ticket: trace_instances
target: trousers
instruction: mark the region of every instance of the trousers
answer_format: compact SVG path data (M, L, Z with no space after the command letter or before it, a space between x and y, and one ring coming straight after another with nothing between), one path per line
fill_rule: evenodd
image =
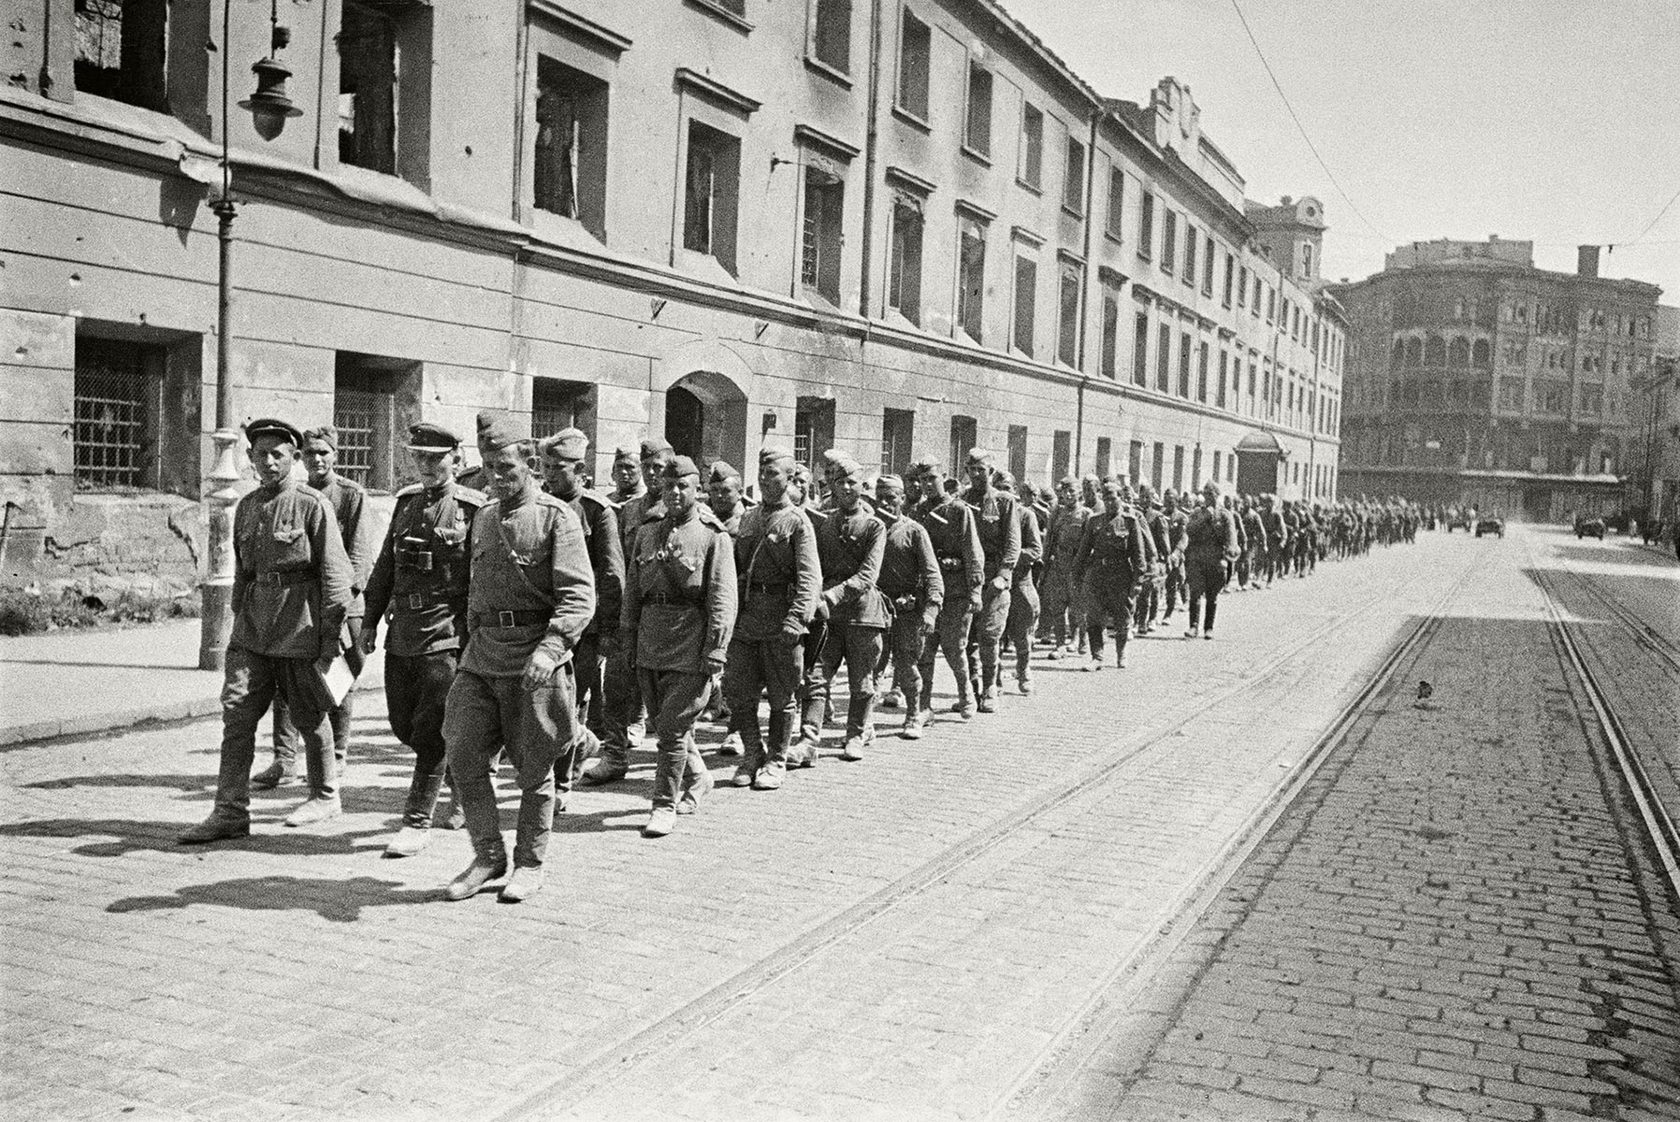
M1001 651L1001 642L1008 619L1012 597L1011 589L997 589L989 580L983 589L981 609L973 618L967 643L967 664L968 676L977 689L990 688L989 684L996 681Z
M1123 578L1105 575L1100 578L1087 578L1086 587L1087 633L1091 658L1100 661L1103 655L1106 629L1111 625L1115 626L1116 649L1117 657L1123 656L1131 629L1130 625L1135 604L1136 580L1130 573Z
M920 664L924 647L928 644L936 624L926 620L924 612L914 607L906 607L895 614L891 628L887 631L876 670L878 689L881 675L891 666L894 686L903 693L906 708L912 714L916 713L921 694L921 680Z
M704 710L713 691L713 678L704 672L666 669L639 669L638 676L643 700L657 738L656 766L652 802L653 808L676 807L689 772L696 775L707 767L693 740L693 724Z
M729 709L729 730L741 736L745 767L755 772L767 762L784 762L792 742L797 710L796 695L804 665L803 642L789 642L779 636L764 640L733 638L729 644L722 691ZM768 749L758 715L760 695L769 694Z
M627 766L630 749L641 740L645 726L646 713L635 667L630 662L628 653L622 649L604 660L602 699L602 759L618 766Z
M951 592L943 603L936 620L934 631L923 646L919 666L920 688L919 710L930 710L936 659L942 650L956 681L959 701L969 701L973 695L967 660L967 643L975 613L970 600L960 588Z
M459 651L449 650L407 658L387 653L385 661L385 689L390 727L397 738L416 752L411 784L402 815L405 827L428 828L445 773L446 751L443 726L447 697L458 667Z
M331 723L315 698L316 671L311 660L275 658L232 647L227 650L221 701L223 730L215 806L216 813L235 820L249 820L249 776L255 753L255 739L258 723L278 698L287 698L305 750L308 780L313 797L330 798L337 794L337 769L331 741Z
M877 696L877 670L885 648L886 630L878 628L867 628L851 623L837 623L830 621L812 680L813 684L804 700L801 736L813 742L820 741L825 708L831 696L833 680L842 662L846 665L850 697L847 716L846 735L847 739L872 735L871 719Z
M273 742L274 758L290 772L294 770L300 734L291 717L288 698L281 694L276 696L273 707ZM329 713L337 770L342 773L347 760L349 737L352 723L354 691L346 693L343 703ZM364 658L361 648L362 619L350 616L345 622L350 644L344 655L353 670L359 674Z
M1045 574L1042 592L1042 613L1043 623L1057 647L1076 640L1083 627L1083 606L1071 573L1061 566L1054 566Z
M513 860L518 867L542 867L551 829L555 805L554 772L557 764L570 769L569 753L576 753L582 735L574 705L573 669L568 661L540 688L527 689L521 678L485 677L465 670L457 673L448 693L443 727L447 761L466 820L467 830L477 856L495 865L506 860L492 776L494 761L504 746L515 769L521 795Z
M1029 677L1033 638L1038 626L1041 610L1041 600L1031 569L1018 576L1011 598L1006 620L1004 635L1014 652L1017 679L1024 681ZM1001 686L1002 666L996 670L995 684Z

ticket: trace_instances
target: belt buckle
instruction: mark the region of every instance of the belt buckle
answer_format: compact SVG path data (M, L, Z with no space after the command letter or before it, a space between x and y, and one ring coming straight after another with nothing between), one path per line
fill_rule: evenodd
M407 598L407 607L411 610L418 611L424 607L423 599L421 595L417 593L412 593Z
M270 570L258 574L257 577L259 583L274 585L280 585L280 574L276 571Z
M510 610L502 610L497 612L497 626L504 628L512 628L516 626L514 619L514 612Z

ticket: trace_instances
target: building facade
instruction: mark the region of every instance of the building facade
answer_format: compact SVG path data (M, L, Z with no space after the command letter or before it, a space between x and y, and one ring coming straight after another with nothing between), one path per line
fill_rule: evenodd
M381 493L405 482L401 433L420 417L469 433L477 410L511 410L540 435L574 423L592 435L602 478L612 449L654 432L699 459L749 463L767 442L809 455L832 445L896 471L918 453L991 446L1010 469L1040 481L1093 469L1184 489L1206 480L1307 498L1334 494L1345 318L1316 275L1325 223L1317 200L1251 206L1239 173L1204 134L1188 87L1166 78L1144 104L1102 98L1002 9L984 0L564 0L293 0L278 7L290 41L271 52L267 1L47 0L13 22L0 101L1 485L7 505L3 573L12 582L114 565L191 568L201 547L200 479L210 467L218 373L218 282L234 293L227 372L235 422L269 414L340 427L344 471ZM286 92L300 113L275 134L244 111L251 62L270 53L291 72ZM220 270L215 215L225 140L236 208L229 268Z
M1537 520L1564 520L1579 512L1609 513L1626 506L1644 420L1642 387L1652 375L1658 288L1648 283L1599 277L1597 247L1582 247L1576 274L1535 269L1531 242L1494 239L1483 242L1440 240L1407 245L1388 255L1383 272L1335 290L1353 321L1342 452L1344 486L1348 491L1401 495L1420 501L1467 504Z

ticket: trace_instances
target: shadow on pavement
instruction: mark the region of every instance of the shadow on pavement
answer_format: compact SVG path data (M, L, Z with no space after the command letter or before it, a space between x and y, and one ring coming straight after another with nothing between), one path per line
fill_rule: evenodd
M443 901L442 888L413 889L400 887L400 883L363 876L346 879L310 878L272 876L235 879L183 888L167 895L132 897L115 901L106 907L108 914L179 909L197 904L274 911L309 910L332 922L349 923L359 921L362 908L412 905Z
M79 856L118 857L134 852L155 851L189 854L205 852L207 847L180 845L176 839L190 824L120 819L81 819L59 818L0 825L0 837L47 837L68 838L96 836L114 839L92 842L69 850ZM278 823L258 822L249 837L213 843L209 848L217 851L234 850L289 856L341 856L374 851L373 847L357 847L356 842L374 838L388 839L390 828L331 834L319 834L283 828Z

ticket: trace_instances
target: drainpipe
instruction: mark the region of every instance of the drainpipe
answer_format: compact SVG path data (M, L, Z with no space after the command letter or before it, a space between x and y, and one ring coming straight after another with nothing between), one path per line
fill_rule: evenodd
M882 41L882 0L872 0L866 131L865 135L864 190L859 313L866 321L871 317L872 260L875 199Z
M1098 128L1101 112L1099 107L1093 111L1090 122L1086 157L1085 210L1082 242L1083 274L1077 315L1078 327L1076 358L1081 379L1077 389L1074 472L1076 476L1082 474L1083 462L1082 458L1085 394L1089 379L1085 372L1089 295L1096 275L1092 256L1092 213L1094 209L1094 189Z
M516 97L514 128L514 153L511 214L513 221L520 222L524 180L525 124L529 92L528 39L530 18L521 4L516 32L516 62L515 75Z

